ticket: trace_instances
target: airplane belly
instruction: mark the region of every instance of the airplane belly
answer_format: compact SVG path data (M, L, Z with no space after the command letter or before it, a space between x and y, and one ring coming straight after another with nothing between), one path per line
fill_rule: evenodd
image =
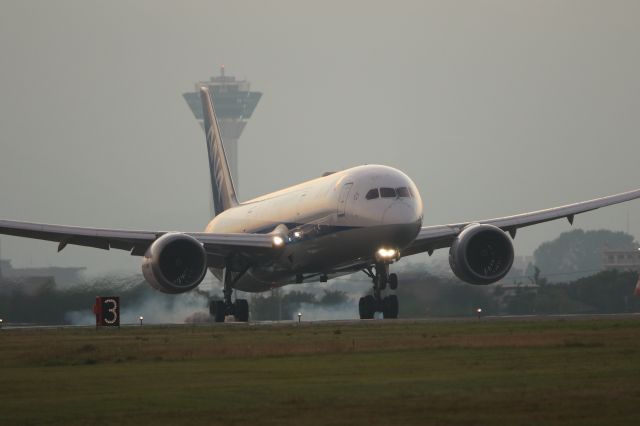
M329 274L340 270L342 266L356 264L360 262L369 262L373 259L375 251L382 246L403 248L415 238L421 224L410 225L386 225L371 227L337 229L332 232L322 236L290 242L278 262L271 265L252 268L243 286L268 289L286 284L293 283L297 274ZM249 291L265 291L263 290L245 290Z
M294 269L317 271L329 270L336 265L350 263L359 260L367 260L373 258L376 250L383 246L403 248L413 240L419 230L420 225L385 225L373 227L364 227L347 229L307 241L292 243L284 256Z
M254 274L254 269L252 268L244 274L233 284L233 288L241 291L252 292L262 292L267 291L277 286L270 280L265 281L257 278ZM223 272L222 269L216 268L209 268L210 272L219 280L222 281ZM265 275L262 271L259 275Z
M234 288L242 291L255 293L258 292L264 292L280 286L285 284L283 283L278 285L278 284L273 282L265 281L258 279L254 276L253 271L249 271L234 284Z
M262 292L296 282L296 276L316 277L322 274L332 277L350 273L373 261L376 251L382 247L393 247L401 250L413 241L420 229L421 222L410 224L368 226L366 227L322 225L302 232L300 238L292 236L279 258L268 262L255 264L234 282L233 287L238 290L250 292ZM212 270L215 276L221 278L221 270Z

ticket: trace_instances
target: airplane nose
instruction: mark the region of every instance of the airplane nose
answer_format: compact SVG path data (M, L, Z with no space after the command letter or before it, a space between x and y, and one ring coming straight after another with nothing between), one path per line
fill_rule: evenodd
M400 201L394 201L384 212L382 220L383 224L414 224L420 219L419 214L413 206L407 203Z

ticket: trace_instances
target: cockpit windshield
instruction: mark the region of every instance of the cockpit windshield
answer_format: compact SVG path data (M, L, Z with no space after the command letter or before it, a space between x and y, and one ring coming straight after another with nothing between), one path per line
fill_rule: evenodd
M375 188L371 189L367 192L365 196L366 200L370 200L377 199L380 197L385 198L414 198L413 193L410 188L406 187L393 188L385 187L380 188Z
M396 190L393 188L382 187L381 189L380 187L380 193L382 198L395 198L396 196Z
M398 196L398 197L405 198L410 198L410 194L408 188L404 187L401 187L396 189Z
M375 188L368 191L365 197L368 200L375 199L379 198L379 192L377 188Z

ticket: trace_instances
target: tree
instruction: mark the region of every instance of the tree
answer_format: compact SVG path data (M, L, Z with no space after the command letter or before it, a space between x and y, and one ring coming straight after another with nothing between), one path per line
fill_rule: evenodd
M619 249L629 249L634 247L634 237L623 232L615 232L607 230L585 231L578 229L563 233L553 241L543 243L534 252L535 265L541 270L541 275L552 282L573 280L590 275L602 269L602 248L609 247Z

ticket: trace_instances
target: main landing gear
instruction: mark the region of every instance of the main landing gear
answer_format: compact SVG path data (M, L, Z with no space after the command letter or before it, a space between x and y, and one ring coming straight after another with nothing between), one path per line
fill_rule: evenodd
M398 278L395 273L389 274L389 264L380 263L375 265L375 274L370 267L363 271L373 280L373 295L368 295L360 299L359 304L359 313L361 319L373 319L375 312L382 312L384 319L394 319L398 317L399 307L398 300L396 295L389 295L383 298L381 293L388 285L391 290L396 290L398 286Z
M224 322L226 316L233 315L237 321L242 322L248 322L249 318L249 305L247 299L237 299L232 303L232 298L234 278L233 274L226 269L223 273L223 281L224 285L223 292L224 300L211 300L209 304L210 315L213 317L215 322Z

